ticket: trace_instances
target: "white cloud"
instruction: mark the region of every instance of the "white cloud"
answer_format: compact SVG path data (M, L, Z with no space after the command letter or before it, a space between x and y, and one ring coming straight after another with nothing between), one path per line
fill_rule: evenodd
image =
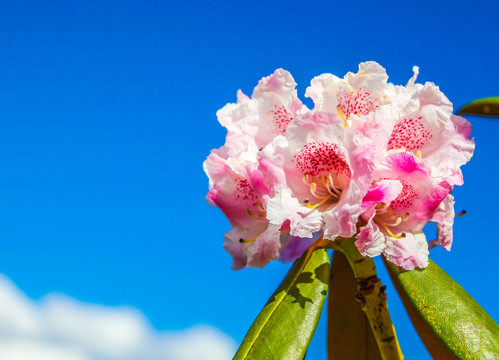
M136 309L129 307L113 307L84 303L60 294L52 294L37 302L30 299L17 288L9 279L0 275L0 359L5 360L170 360L218 360L231 359L236 349L236 344L230 337L213 327L206 325L199 325L186 330L160 332L153 329L144 315Z

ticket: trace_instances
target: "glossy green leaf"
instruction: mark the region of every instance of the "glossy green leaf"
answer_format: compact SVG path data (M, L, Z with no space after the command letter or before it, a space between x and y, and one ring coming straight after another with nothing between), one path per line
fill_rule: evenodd
M334 251L331 266L331 271L328 302L328 331L327 335L328 343L328 359L349 360L362 360L366 359L377 360L382 358L368 320L355 296L358 292L357 283L350 265L346 257L339 251Z
M233 359L251 359L258 360L273 359L286 360L303 359L311 339L315 331L325 300L328 287L330 268L328 255L325 249L316 249L318 250L305 252L293 265L284 280L271 297L252 325Z
M458 114L480 115L484 116L488 116L499 117L499 97L492 97L488 98L480 99L466 105L459 110Z
M417 331L431 355L436 359L499 359L499 326L471 296L445 272L431 260L429 266L423 270L404 271L390 263L385 262L393 282L402 299L410 317Z

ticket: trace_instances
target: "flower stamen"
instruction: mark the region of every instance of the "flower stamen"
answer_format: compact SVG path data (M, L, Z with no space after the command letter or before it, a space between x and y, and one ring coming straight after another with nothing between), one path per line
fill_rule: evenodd
M328 174L327 178L328 179L324 181L324 183L329 193L330 191L331 195L341 196L341 189L337 189L334 184L333 176L330 174ZM330 189L330 187L333 193L334 191L334 194L331 193ZM337 174L334 175L337 177Z
M379 214L383 214L392 210L390 209L388 209L390 205L390 203L378 203L376 206L376 213Z
M258 222L262 222L266 221L266 214L265 210L258 201L254 205L257 209L258 210L255 215L255 213L252 212L250 208L247 208L246 211L249 217L253 220Z
M310 185L310 191L312 194L314 196L318 198L322 198L321 196L317 195L316 190L317 192L317 185L315 181L315 178Z
M266 211L263 207L260 202L256 202L254 205L259 211L265 213Z
M384 223L385 225L390 226L396 226L400 224L403 220L403 217L396 217L396 216L395 214L396 219L395 222L391 223ZM391 219L395 219L392 215Z
M375 218L376 222L382 226L387 232L390 236L397 239L401 239L406 237L406 235L407 234L403 233L400 235L396 235L389 229L387 225L376 216ZM394 225L388 224L388 225L392 226L396 226ZM399 217L399 219L403 219L400 217ZM403 220L399 220L401 221Z
M305 173L302 180L304 184L306 184L308 187L309 183L309 178L308 173Z
M344 128L345 130L348 129L349 125L348 124L347 119L344 114L343 114L340 106L338 106L337 109L338 116L343 120L344 124Z
M455 215L456 219L458 217L460 217L466 214L467 213L466 210L462 210L460 213Z
M239 243L250 243L256 241L257 238L265 232L265 230L263 230L263 231L259 233L259 234L254 237L249 239L245 239L241 238L239 239Z
M304 204L309 208L314 209L325 203L328 199L332 198L332 195L328 195L322 200L318 203L314 205L311 205L308 199L304 201Z

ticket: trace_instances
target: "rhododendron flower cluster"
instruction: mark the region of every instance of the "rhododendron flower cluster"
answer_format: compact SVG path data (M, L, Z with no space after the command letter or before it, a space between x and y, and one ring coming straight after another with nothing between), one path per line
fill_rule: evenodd
M360 63L358 72L339 78L331 74L323 74L313 79L305 94L313 100L314 108L309 110L297 97L296 84L290 73L281 69L259 81L250 98L239 90L236 104L228 104L217 112L218 120L228 131L225 145L211 152L203 166L209 178L208 202L222 209L233 228L225 234L224 248L233 256L233 268L263 267L271 260L293 261L319 236L331 241L341 238L355 237L358 250L362 255L372 257L382 254L391 262L408 270L427 267L429 248L439 245L450 251L454 216L453 186L463 184L461 166L470 160L474 149L470 124L463 118L452 114L452 104L434 83L417 84L418 67L413 67L414 74L404 87L390 84L385 69L374 62ZM427 222L437 222L437 239L427 242L422 230Z

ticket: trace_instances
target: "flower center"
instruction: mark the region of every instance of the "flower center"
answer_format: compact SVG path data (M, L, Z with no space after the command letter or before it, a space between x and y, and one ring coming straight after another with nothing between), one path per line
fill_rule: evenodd
M248 180L243 178L238 178L235 185L236 187L236 193L235 198L239 201L245 203L247 207L246 211L249 217L250 217L255 221L262 222L266 221L266 212L253 188Z
M308 199L304 200L305 205L310 208L314 209L327 202L330 203L337 203L341 196L342 190L337 183L335 186L334 177L338 178L337 174L329 174L326 176L319 176L317 179L312 177L311 182L310 181L308 174L305 174L303 178L303 182L310 187L310 192L314 197L319 199L319 202L313 205L312 205Z
M303 182L309 187L309 191L313 198L319 200L312 205L309 199L304 200L305 205L311 208L316 208L324 204L330 205L337 203L342 194L342 190L351 178L351 171L343 153L338 149L337 145L326 142L312 142L305 145L299 154L295 155L293 159L297 169L303 173Z
M408 184L405 180L401 180L402 185L403 187L401 192L396 199L391 202L388 209L390 209L397 216L404 216L407 214L407 210L412 206L417 199L418 195L416 191L412 185Z
M376 206L376 213L374 220L377 224L381 225L389 235L397 239L404 238L406 234L396 235L395 236L391 228L395 228L403 222L407 221L410 216L408 210L414 203L419 196L413 186L409 184L404 180L401 180L403 187L401 192L396 199L389 203L378 203Z
M254 221L261 222L265 222L267 221L266 216L266 211L263 207L261 203L258 201L254 203L252 208L250 207L247 208L247 213Z
M376 214L373 220L379 225L381 225L390 236L399 239L406 237L405 232L400 235L395 235L389 227L395 227L404 221L407 221L409 218L409 213L405 213L403 217L393 213L393 209L391 207L391 203L378 203L376 206Z

